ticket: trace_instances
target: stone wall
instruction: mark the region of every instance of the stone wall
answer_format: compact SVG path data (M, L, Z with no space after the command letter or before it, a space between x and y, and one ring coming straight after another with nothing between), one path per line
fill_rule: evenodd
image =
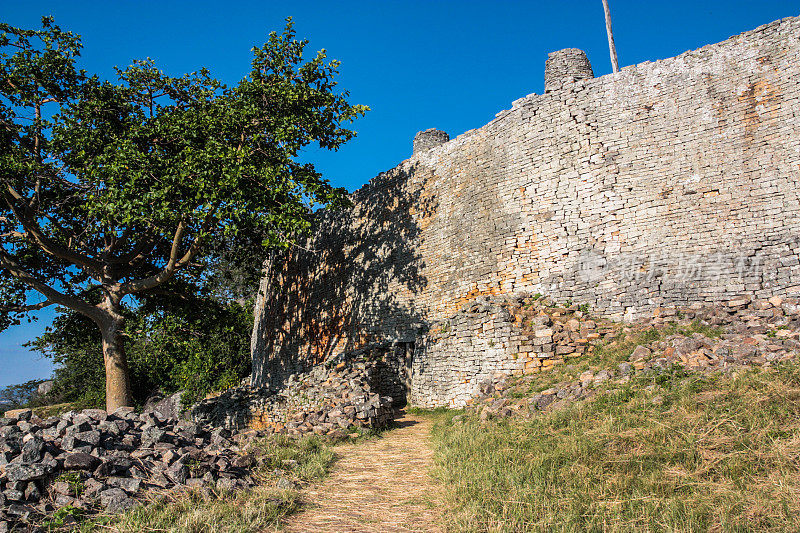
M430 325L454 316L464 305L486 296L541 293L589 305L594 312L614 319L634 319L660 306L723 302L743 293L759 298L799 293L800 157L800 18L789 18L670 59L630 66L615 74L590 79L574 53L551 56L553 79L546 94L523 97L484 127L469 131L446 143L423 150L353 193L353 210L320 213L318 231L307 244L276 260L262 283L253 340L254 382L271 383L337 353L380 342L422 343ZM492 367L496 350L471 342L462 362L452 359L453 372L436 378L452 380L472 365Z
M412 404L427 407L445 406L462 407L478 392L481 384L501 376L529 374L551 369L556 365L591 352L597 343L609 340L617 334L614 324L601 322L589 318L577 303L563 308L551 299L537 296L495 296L481 298L465 305L452 317L433 324L427 333L421 336L416 344L412 367L410 399Z
M549 53L548 58L545 63L545 79L544 88L546 93L560 89L566 84L570 84L583 79L592 79L594 76L590 63L584 51L574 48L570 48Z

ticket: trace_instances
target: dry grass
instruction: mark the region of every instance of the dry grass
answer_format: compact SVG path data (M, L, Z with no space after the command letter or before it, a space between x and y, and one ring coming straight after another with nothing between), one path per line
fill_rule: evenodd
M222 493L211 498L203 497L198 491L175 496L137 508L107 521L99 521L83 527L82 531L128 533L151 531L182 533L240 533L260 531L264 524L276 524L279 519L297 508L297 494L293 491L283 491L267 486L260 486L251 490L232 493Z
M378 437L356 445L348 444L335 448L337 459L330 474L321 484L313 485L300 494L305 507L303 511L288 518L283 530L302 532L371 532L439 532L439 518L436 489L432 484L429 472L433 457L430 441L431 420L410 413L398 419L399 427L383 433Z
M800 369L794 365L779 369L753 370L737 376L685 376L678 370L629 383L623 390L527 421L506 422L484 426L472 419L460 426L448 422L452 415L441 415L434 432L436 451L436 475L447 490L448 526L455 531L799 531L796 517L800 515Z

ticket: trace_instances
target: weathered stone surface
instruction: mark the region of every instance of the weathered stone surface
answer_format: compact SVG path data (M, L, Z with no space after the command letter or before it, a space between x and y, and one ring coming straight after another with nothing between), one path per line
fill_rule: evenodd
M106 480L106 482L109 486L123 489L128 494L134 495L138 492L141 485L141 480L137 479L122 477L111 477Z
M43 438L37 435L33 435L23 443L21 459L23 463L30 463L42 461L45 446L45 442Z
M250 428L299 437L311 433L327 436L335 427L350 430L362 428L384 428L394 419L394 405L405 405L406 393L401 377L405 369L394 345L387 343L340 355L314 367L310 371L291 375L283 388L276 390L239 387L194 405L190 413L193 419L204 424L236 429ZM211 433L211 444L221 448L227 448L231 434L220 427Z
M137 504L137 498L144 498L149 487L179 490L188 486L189 474L196 478L190 485L208 489L222 474L232 479L237 487L253 486L250 470L258 464L253 457L236 462L237 455L248 442L262 434L255 432L244 435L234 443L230 431L220 428L213 429L196 423L165 418L148 412L140 416L127 409L110 415L96 409L79 412L68 412L57 418L42 421L32 417L26 420L8 419L14 423L0 427L0 443L3 462L0 466L0 517L10 514L12 525L20 530L36 530L36 525L57 509L68 505L80 508L90 513L98 511L97 498L104 509L110 512L125 510ZM13 515L7 511L16 504L24 506L35 505L36 514ZM67 478L58 477L64 471L72 471Z
M43 479L54 472L54 468L48 464L35 464L9 463L5 468L6 477L9 482L24 481L29 481Z
M75 453L71 453L66 456L64 460L64 468L67 470L79 470L92 471L100 465L101 459L85 453L77 452Z
M162 394L155 395L148 399L143 409L144 413L154 413L166 419L178 419L182 417L185 411L181 399L183 392L179 392L165 396Z
M800 231L800 185L797 168L800 145L800 40L800 19L794 16L674 58L627 67L618 73L591 79L591 68L576 51L557 53L550 59L547 94L524 96L490 123L429 150L421 150L395 168L380 175L352 195L354 209L319 212L316 232L306 245L276 259L260 289L253 338L253 386L280 389L290 375L308 371L315 363L364 346L390 342L413 345L411 388L439 379L436 401L429 397L428 405L458 405L472 391L458 386L461 371L470 380L503 371L508 362L495 357L499 350L481 338L483 331L452 324L463 336L488 345L460 359L436 360L437 352L419 353L424 365L415 363L425 332L457 315L461 307L484 297L548 294L556 301L586 303L595 315L633 321L659 308L699 303L724 305L747 294L753 299L790 298L800 290L800 262L796 253ZM543 336L534 345L547 355L561 343ZM447 376L431 369L431 379L417 377L433 365L452 365ZM781 305L780 313L796 317L800 306ZM513 341L487 331L493 342L509 344ZM587 333L584 346L595 340Z
M28 408L22 408L24 409L9 410L5 412L4 417L16 421L29 421L33 415L33 411Z
M590 63L586 55L582 50L574 48L569 48L549 53L547 61L545 63L545 93L557 90L562 89L564 85L570 84L583 79L590 79L594 77L593 71Z
M449 135L445 132L431 127L430 129L418 132L415 137L413 143L413 153L416 154L433 148L449 141L450 139Z
M137 504L136 500L129 497L122 489L116 488L111 488L100 492L99 496L102 504L108 512L113 513L124 511L136 506Z

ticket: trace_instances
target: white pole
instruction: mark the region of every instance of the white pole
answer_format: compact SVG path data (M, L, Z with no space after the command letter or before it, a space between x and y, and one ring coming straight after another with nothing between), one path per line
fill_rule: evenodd
M614 73L618 72L619 68L616 50L614 40L611 19L611 15L608 0L602 0L604 10L606 27L608 39L612 68Z

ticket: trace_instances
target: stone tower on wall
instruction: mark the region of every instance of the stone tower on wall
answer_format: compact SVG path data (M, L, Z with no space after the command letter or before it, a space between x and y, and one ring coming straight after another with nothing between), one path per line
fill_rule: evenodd
M566 83L572 83L579 80L594 78L592 67L584 51L576 48L568 48L557 51L548 54L548 58L545 63L545 93L560 89Z
M287 254L262 282L253 335L253 384L274 386L316 362L358 350L388 350L412 355L410 386L413 402L423 405L459 405L496 371L506 372L525 361L512 344L513 325L494 305L495 299L537 293L590 306L593 314L614 319L635 319L661 307L724 303L740 295L759 299L800 295L800 48L800 16L779 21L678 57L628 66L619 73L595 78L585 53L575 48L551 52L545 64L545 92L522 97L484 126L450 139L446 133L432 128L415 135L414 155L352 193L353 209L318 211L318 228L307 244ZM552 342L539 338L536 350Z
M440 145L449 141L450 139L449 135L445 132L434 128L431 128L417 133L413 141L413 154L417 154Z

